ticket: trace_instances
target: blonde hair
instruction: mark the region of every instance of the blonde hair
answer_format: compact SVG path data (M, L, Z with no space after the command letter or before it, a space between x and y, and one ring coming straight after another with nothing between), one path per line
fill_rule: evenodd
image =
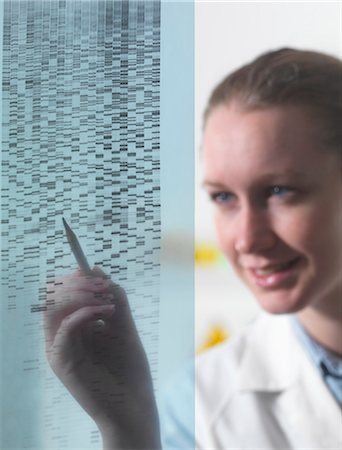
M243 108L248 110L265 108L273 106L296 105L306 107L318 116L328 132L327 143L342 150L342 61L332 56L318 52L288 48L284 48L262 54L254 60L230 74L213 90L204 115L204 124L212 110L219 105L224 104L228 105L232 100L239 102Z

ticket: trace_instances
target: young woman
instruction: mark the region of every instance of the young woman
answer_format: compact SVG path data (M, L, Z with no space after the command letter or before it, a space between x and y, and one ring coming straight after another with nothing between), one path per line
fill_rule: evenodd
M311 448L341 448L342 362L342 206L341 202L342 188L342 62L319 53L282 49L262 56L225 79L213 93L207 110L203 145L204 185L215 206L215 221L220 247L242 280L251 290L266 313L252 325L245 335L201 358L197 367L197 434L199 448L251 448L288 449Z
M340 200L342 192L342 63L338 59L315 52L281 49L263 55L230 75L214 90L206 112L203 143L204 185L215 206L215 220L220 247L242 280L252 291L265 312L243 335L209 352L198 359L196 371L196 449L261 449L341 448L342 360L342 205ZM103 435L105 448L160 448L160 443L157 413L152 393L149 369L130 314L125 294L98 269L94 269L94 278L87 278L78 273L63 280L49 297L46 318L47 353L52 367L71 392L97 423ZM184 449L182 428L168 427L173 432L165 438L173 448ZM104 326L97 330L94 320L104 319ZM177 407L166 421L177 416Z

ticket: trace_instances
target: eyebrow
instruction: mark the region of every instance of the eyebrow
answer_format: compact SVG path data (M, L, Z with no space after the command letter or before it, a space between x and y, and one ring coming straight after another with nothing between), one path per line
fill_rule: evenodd
M288 169L288 170L277 173L278 172L267 173L262 175L258 180L258 182L271 182L276 179L290 177L297 179L301 179L301 180L305 178L305 173L292 169ZM227 185L213 181L208 180L204 180L201 184L202 188L209 187L217 188L222 189L227 189Z
M203 188L207 187L211 186L210 187L220 188L224 188L226 187L222 184L209 181L204 180L201 184L202 189Z

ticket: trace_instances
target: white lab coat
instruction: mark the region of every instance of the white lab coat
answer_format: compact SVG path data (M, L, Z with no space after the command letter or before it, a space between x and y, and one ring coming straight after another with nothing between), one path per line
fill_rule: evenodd
M297 339L287 316L273 316L263 313L249 328L245 334L206 353L198 359L196 366L196 448L203 450L230 450L234 449L243 450L282 450L317 449L342 450L342 418L341 409L322 379L317 369L313 364Z

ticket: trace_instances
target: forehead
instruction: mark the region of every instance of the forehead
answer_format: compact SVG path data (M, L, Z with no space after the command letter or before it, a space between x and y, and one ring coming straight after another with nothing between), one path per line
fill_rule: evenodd
M233 104L228 106L220 106L213 110L207 121L203 142L203 160L206 177L223 178L235 173L244 174L251 176L281 171L307 173L309 167L311 171L319 168L329 152L323 151L318 124L303 108L296 106L275 107L255 110L243 110L239 105Z

